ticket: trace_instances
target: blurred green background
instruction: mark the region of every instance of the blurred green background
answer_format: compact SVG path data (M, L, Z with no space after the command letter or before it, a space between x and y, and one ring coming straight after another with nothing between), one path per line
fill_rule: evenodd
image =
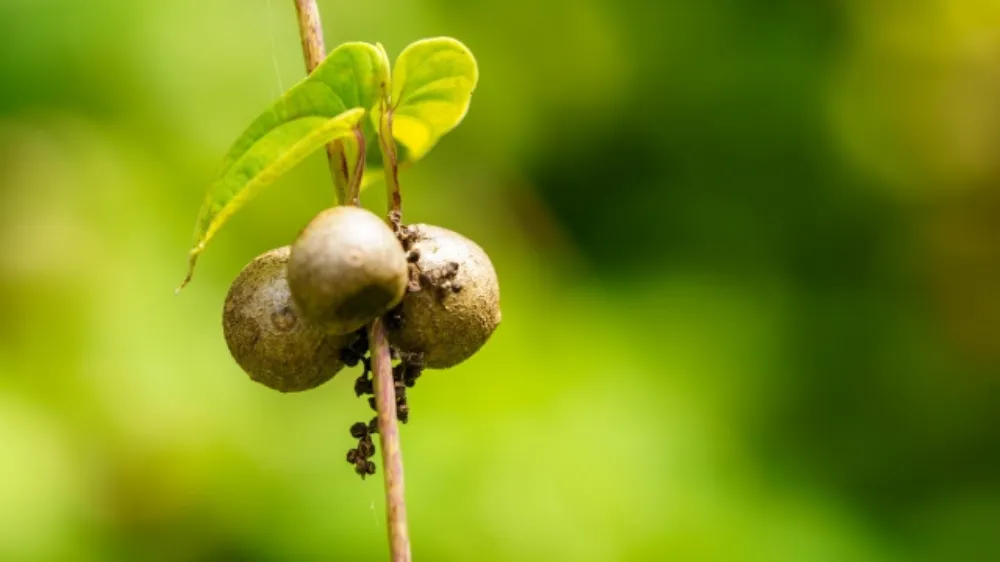
M467 119L426 160L402 176L407 221L440 223L475 239L489 252L502 280L504 323L478 356L452 371L428 373L411 397L412 419L402 430L414 555L417 561L972 562L1000 560L1000 6L995 0L714 0L705 2L632 0L384 1L320 0L328 47L347 40L382 41L392 57L415 38L449 34L468 44L479 60L481 79ZM229 144L260 110L305 73L291 0L3 0L0 4L0 404L0 561L386 560L381 478L359 481L344 460L350 423L370 415L346 371L316 391L284 396L250 382L229 357L221 332L221 306L230 281L254 255L286 243L334 197L322 154L312 157L235 217L206 251L192 285L175 298L201 197ZM364 203L381 210L385 195L374 187Z

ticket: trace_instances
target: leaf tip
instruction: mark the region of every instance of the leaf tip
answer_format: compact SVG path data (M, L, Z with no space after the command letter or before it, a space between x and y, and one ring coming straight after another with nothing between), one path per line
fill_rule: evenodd
M179 295L184 288L190 283L192 276L192 272L189 271L185 278L183 280L174 290L174 295Z
M189 257L187 273L185 277L179 285L175 288L174 293L175 295L179 295L182 290L189 284L193 276L194 268L201 248L197 246L191 250Z

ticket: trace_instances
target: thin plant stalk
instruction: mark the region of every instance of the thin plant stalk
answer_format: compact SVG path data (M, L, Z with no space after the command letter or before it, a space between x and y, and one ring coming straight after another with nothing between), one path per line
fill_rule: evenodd
M404 473L396 408L395 390L389 345L382 319L376 319L369 327L369 343L372 356L373 378L385 483L385 497L391 562L411 562L411 558L404 490ZM316 0L294 0L307 70L311 73L325 57L322 28ZM342 148L332 144L326 147L339 202L349 203L347 189L348 169ZM395 158L393 149L390 174L396 187L396 198L391 200L390 218L399 221L398 184L395 180ZM356 189L352 185L350 197L356 202ZM360 173L355 173L354 181L360 181ZM362 144L360 152L363 158L364 151Z
M318 8L314 0L294 0L297 14L302 47L307 73L311 73L324 59L326 54L321 21ZM334 188L338 203L343 204L349 204L347 191L348 177L348 166L343 145L341 140L337 140L328 144L326 148L330 170L334 180Z
M395 383L393 378L390 352L383 320L377 319L369 326L369 341L372 352L372 370L379 428L379 435L382 461L391 557L392 562L410 562L411 558L405 498L404 474L396 407Z
M383 156L383 164L385 171L385 180L387 191L387 199L389 207L389 221L394 230L398 230L402 217L402 203L398 177L398 159L394 139L392 135L392 125L393 111L391 107L385 107L385 97L383 97L383 114L380 125L379 141Z

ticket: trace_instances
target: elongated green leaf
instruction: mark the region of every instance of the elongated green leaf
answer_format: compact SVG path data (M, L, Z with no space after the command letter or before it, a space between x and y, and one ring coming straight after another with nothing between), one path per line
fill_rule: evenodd
M197 258L221 226L251 198L306 157L334 139L353 135L353 129L359 124L365 113L364 108L353 108L331 118L324 116L304 116L287 120L271 128L259 136L229 164L209 189L203 202L195 230L195 242L189 254L189 267L187 275L179 290L190 281Z
M417 41L407 46L398 57L392 71L391 97L393 138L407 150L407 160L414 161L423 158L442 136L454 129L466 115L478 78L477 63L470 50L460 42L447 36ZM372 111L373 122L377 125L381 116L380 111Z
M196 225L194 245L190 252L190 263L187 277L181 287L189 281L198 256L223 223L250 198L311 153L334 139L343 138L343 142L337 144L338 155L354 136L347 133L362 120L364 112L383 100L389 77L389 65L384 49L366 43L354 42L340 45L306 78L294 86L253 121L233 144L224 158L216 180L207 193ZM345 183L344 178L334 175L341 196Z
M327 57L306 79L294 86L259 116L233 144L223 161L221 174L252 146L256 139L282 123L296 118L315 116L334 117L351 108L372 109L381 98L382 90L389 80L389 66L384 51L373 45L359 42L344 43L334 49Z

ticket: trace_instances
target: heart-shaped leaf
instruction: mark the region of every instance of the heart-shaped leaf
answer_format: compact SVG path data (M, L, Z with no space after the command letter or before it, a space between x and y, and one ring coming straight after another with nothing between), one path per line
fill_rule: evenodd
M437 37L414 42L403 50L393 66L389 94L389 107L392 112L392 135L397 143L397 157L399 166L403 168L424 157L442 137L456 127L467 113L473 92L478 82L478 66L471 52L464 44L450 37ZM361 185L366 186L382 178L384 173L380 156L374 150ZM377 105L372 108L370 123L375 131L380 131L385 106Z
M469 49L459 41L446 37L438 37L414 42L404 49L395 62L392 73L391 105L392 109L393 136L397 142L406 147L411 160L416 161L425 156L441 137L456 127L468 112L472 93L478 81L478 69L476 61Z
M187 276L178 289L182 288L190 281L197 259L209 241L227 220L250 199L309 155L335 139L351 135L364 116L365 109L355 108L346 111L333 118L318 116L308 116L296 118L277 125L259 137L230 164L208 190L201 208L195 231L195 242L189 253L189 265Z

